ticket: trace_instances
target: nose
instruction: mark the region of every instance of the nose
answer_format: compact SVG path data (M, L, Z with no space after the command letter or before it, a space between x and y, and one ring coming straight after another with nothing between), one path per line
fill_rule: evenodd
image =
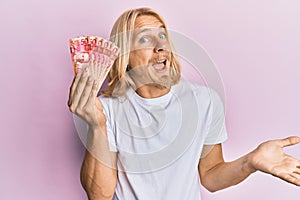
M163 42L157 42L156 46L154 47L154 51L157 53L162 52L166 50L166 44Z

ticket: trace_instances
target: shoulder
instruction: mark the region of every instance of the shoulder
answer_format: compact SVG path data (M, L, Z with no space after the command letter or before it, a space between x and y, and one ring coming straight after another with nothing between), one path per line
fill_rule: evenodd
M182 79L178 85L177 84L174 90L181 92L183 92L185 95L189 93L192 93L198 100L205 101L205 100L211 102L211 101L215 101L216 99L220 99L220 96L217 91L210 87L203 85L202 85L195 83L191 83L183 80Z
M115 116L116 112L117 114L118 109L124 106L124 102L126 99L127 98L123 96L117 97L105 97L101 95L97 97L100 101L102 103L103 109L106 115L109 116Z

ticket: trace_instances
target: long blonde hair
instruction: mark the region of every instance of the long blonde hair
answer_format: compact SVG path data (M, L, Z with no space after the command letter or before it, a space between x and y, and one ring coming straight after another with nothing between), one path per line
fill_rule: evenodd
M113 27L110 36L110 41L114 42L120 49L120 54L114 63L107 77L108 81L108 88L104 91L101 92L102 95L108 97L116 97L124 95L130 86L134 86L134 82L126 72L128 71L129 56L131 45L130 47L130 42L132 39L136 18L142 15L151 15L157 18L164 25L168 37L168 34L166 24L164 20L157 12L150 8L138 8L136 9L132 9L125 12L118 18ZM174 48L169 38L171 49L171 54L170 65L173 69L174 73L173 74L174 84L178 83L180 79L180 65L178 59L174 53Z

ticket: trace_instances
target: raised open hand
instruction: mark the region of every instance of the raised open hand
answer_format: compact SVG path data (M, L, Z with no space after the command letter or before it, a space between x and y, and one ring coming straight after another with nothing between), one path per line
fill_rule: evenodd
M292 136L284 139L268 141L261 144L252 152L253 154L252 161L252 165L255 169L272 175L282 179L290 183L300 186L300 160L297 159L285 153L283 149L285 147L297 144L300 142L300 138L296 136Z

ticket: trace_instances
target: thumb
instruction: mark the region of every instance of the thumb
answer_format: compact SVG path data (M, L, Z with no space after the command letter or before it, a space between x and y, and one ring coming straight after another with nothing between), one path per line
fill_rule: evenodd
M95 105L97 108L98 109L102 111L103 111L103 107L101 101L97 98L95 98Z
M281 147L284 147L294 145L299 143L300 142L300 138L297 136L291 136L289 137L288 137L284 139L279 140Z

